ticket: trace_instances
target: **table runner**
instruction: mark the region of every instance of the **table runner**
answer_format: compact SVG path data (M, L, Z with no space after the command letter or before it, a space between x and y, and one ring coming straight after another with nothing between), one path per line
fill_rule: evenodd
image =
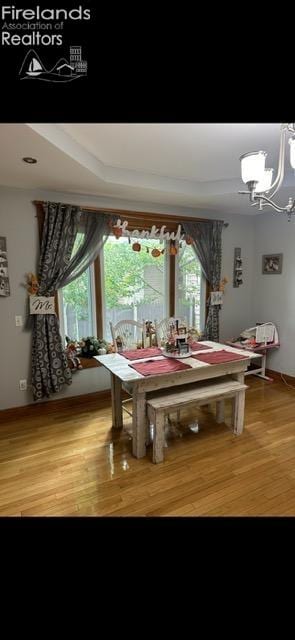
M123 356L127 359L132 360L143 359L149 357L153 357L157 356L162 355L162 352L160 348L156 347L147 347L149 348L145 348L133 350L127 350L119 354Z
M163 360L151 361L140 363L129 364L129 366L133 368L140 373L145 376L161 374L179 371L191 368L189 364L184 363L176 359L176 360L169 358L163 358Z
M238 360L247 359L249 356L234 353L224 350L218 350L211 353L201 354L192 355L191 357L202 362L205 362L209 364L215 364L233 361Z

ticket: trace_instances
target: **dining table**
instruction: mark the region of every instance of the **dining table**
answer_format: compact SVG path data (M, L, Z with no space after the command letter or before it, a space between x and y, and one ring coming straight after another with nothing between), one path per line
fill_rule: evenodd
M103 355L94 356L96 360L110 372L111 382L112 414L112 425L114 429L123 429L122 400L122 387L127 388L132 400L132 453L137 459L146 456L146 396L151 392L215 378L227 375L244 384L245 373L251 360L256 359L258 355L250 351L236 349L225 344L212 341L202 341L192 345L190 355L184 358L166 357L162 349L154 348L141 349Z

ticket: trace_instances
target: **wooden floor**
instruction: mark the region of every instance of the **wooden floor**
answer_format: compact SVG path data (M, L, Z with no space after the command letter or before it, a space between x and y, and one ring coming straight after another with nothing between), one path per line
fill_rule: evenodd
M281 382L265 382L251 376L247 380L245 430L240 437L233 436L226 424L216 425L210 407L200 409L197 415L199 431L194 433L187 427L192 417L184 414L180 433L168 436L164 464L152 465L150 448L146 458L138 460L132 457L128 420L124 431L115 434L111 429L111 413L108 400L98 408L88 401L85 407L50 410L50 404L41 406L33 417L12 419L6 424L0 425L0 515L29 516L194 516L295 515L295 389L289 389ZM226 405L226 421L229 425L229 401Z

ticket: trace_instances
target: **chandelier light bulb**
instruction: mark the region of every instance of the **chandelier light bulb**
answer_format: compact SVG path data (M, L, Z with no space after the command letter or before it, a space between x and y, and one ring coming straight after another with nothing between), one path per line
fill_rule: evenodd
M267 192L270 188L272 183L273 175L273 169L265 169L264 174L262 180L258 182L255 188L256 193Z
M295 137L291 138L290 138L289 142L290 146L290 163L293 169L295 169Z
M264 178L265 168L265 162L267 154L263 151L257 151L244 154L240 157L241 165L241 169L242 179L245 184L249 182L262 182Z

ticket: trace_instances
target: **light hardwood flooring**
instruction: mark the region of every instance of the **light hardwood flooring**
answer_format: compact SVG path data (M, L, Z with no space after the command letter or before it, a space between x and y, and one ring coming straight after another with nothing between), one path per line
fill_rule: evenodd
M241 436L234 437L226 424L216 424L210 407L202 408L195 415L182 414L180 434L170 433L165 450L165 463L152 465L150 446L146 458L136 460L131 453L131 439L127 419L125 429L116 433L111 428L110 400L96 401L87 399L85 406L51 409L49 404L36 406L33 416L14 419L0 425L0 515L25 516L220 516L295 515L295 389L289 389L280 381L269 383L249 376L245 382L251 386L246 393L245 427ZM199 433L190 431L187 425L197 414ZM226 401L226 423L230 424L230 401Z

